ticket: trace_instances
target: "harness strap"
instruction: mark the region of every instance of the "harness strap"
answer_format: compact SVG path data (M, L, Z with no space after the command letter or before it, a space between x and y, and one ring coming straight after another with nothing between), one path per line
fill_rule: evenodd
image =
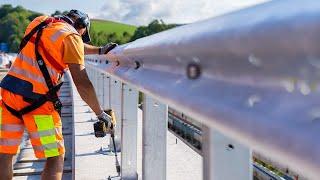
M43 30L46 26L44 26L40 28L37 34L35 42L35 50L36 60L39 67L44 78L48 88L49 88L49 90L53 88L54 87L49 73L44 61L42 57L39 52L39 44L40 40Z
M20 119L22 119L22 115L18 112L20 111L17 111L9 106L5 103L3 102L4 105L10 113Z
M50 100L54 99L54 95L56 95L56 93L60 88L62 85L62 83L60 83L60 84L56 86L50 91L46 94L40 97L28 106L23 108L22 109L18 111L12 108L4 102L3 103L10 113L17 117L17 118L22 119L22 117L23 115L33 111L41 106L48 101L52 101ZM58 98L55 102L59 103L61 104L55 104L54 102L54 106L55 108L59 113L59 114L62 112L60 112L62 105ZM60 111L59 109L57 110L56 107L57 107L60 106Z
M19 51L21 52L22 50L30 40L35 33L39 31L38 30L48 24L46 23L48 22L44 21L42 22L30 31L22 40L19 47Z
M40 54L38 49L40 40L43 30L49 23L54 22L62 22L62 20L56 20L53 18L48 18L48 19L42 22L30 31L30 33L24 37L20 45L20 51L23 49L33 36L36 32L37 34L35 41L35 50L36 60L40 70L45 80L47 86L49 90L46 94L42 96L37 99L32 103L29 106L25 107L18 111L12 108L6 104L4 103L6 107L12 114L20 119L22 119L22 115L26 114L38 108L44 104L45 102L50 101L53 103L55 110L57 110L60 115L61 112L62 104L58 97L57 93L61 86L62 86L63 82L55 86L54 86L51 78L45 63L41 55Z
M42 26L38 31L35 42L35 50L36 60L39 67L44 78L49 91L47 94L49 94L48 98L50 99L46 99L52 102L53 102L55 108L59 113L60 114L62 106L62 104L57 95L57 92L60 88L62 84L63 83L58 84L60 85L54 86L51 78L45 63L42 56L40 54L38 48L39 50L39 45L40 39L42 35L43 29L47 26ZM57 86L59 87L58 89Z
M49 24L50 23L60 22L64 22L63 20L50 17L51 18L48 18L44 21L39 24L35 27L25 36L24 37L21 42L19 48L19 52L23 51L22 50L30 40L36 32L37 32L43 27Z

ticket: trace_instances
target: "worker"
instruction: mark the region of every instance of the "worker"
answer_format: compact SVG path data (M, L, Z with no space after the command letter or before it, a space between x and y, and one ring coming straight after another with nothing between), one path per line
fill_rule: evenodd
M72 10L65 15L54 17L44 16L40 16L34 19L28 26L26 30L25 35L20 45L20 51L11 68L0 84L2 100L0 102L0 180L5 179L12 179L13 174L12 169L12 164L13 156L17 154L25 128L29 135L36 158L46 158L46 163L40 178L47 180L61 180L63 171L65 148L62 133L62 126L60 113L62 105L58 97L57 93L62 84L61 81L64 72L69 69L75 85L81 97L90 107L95 113L99 120L106 122L108 128L112 128L112 123L109 115L104 112L99 104L94 88L87 75L84 63L84 54L106 54L117 45L112 42L102 47L98 47L87 44L90 40L89 30L90 22L88 15L78 10Z

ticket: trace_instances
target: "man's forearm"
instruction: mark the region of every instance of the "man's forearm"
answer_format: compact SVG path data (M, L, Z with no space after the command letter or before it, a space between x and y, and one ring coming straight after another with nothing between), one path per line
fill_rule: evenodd
M101 112L101 108L97 99L97 97L93 86L91 82L89 81L86 86L81 85L77 86L77 89L81 97L89 106L98 116Z
M84 51L86 55L89 54L99 54L99 49L100 47L95 46L87 44L84 43Z
M101 108L98 101L94 88L89 78L83 65L73 64L69 64L69 68L74 82L81 97L90 107L96 114L100 114L101 112Z

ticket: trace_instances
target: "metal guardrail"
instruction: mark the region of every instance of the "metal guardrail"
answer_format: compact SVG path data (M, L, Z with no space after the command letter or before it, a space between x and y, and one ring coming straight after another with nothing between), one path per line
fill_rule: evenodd
M111 106L118 106L120 119L135 128L135 121L131 115L135 116L137 94L136 89L144 93L144 123L143 132L144 144L143 177L147 179L154 177L165 179L165 140L167 113L167 104L207 126L204 131L204 179L227 179L236 175L236 179L250 179L253 168L246 164L251 163L251 149L283 163L287 163L289 167L309 178L314 179L319 178L320 160L320 144L317 140L320 135L320 108L319 93L320 43L319 39L320 25L320 3L312 0L280 0L267 3L221 16L159 33L118 47L107 56L87 56L87 67L97 89L101 89L103 76L99 73L106 73L110 84L117 82L117 86L110 89ZM220 155L219 147L234 141L228 137L240 142L231 144L236 156ZM130 137L133 141L137 136L129 136L132 132L122 125L122 147L124 151ZM227 161L232 161L226 174L224 165L229 165ZM133 157L135 152L131 150L121 154L130 153ZM155 165L160 169L152 170ZM242 158L237 158L240 153Z

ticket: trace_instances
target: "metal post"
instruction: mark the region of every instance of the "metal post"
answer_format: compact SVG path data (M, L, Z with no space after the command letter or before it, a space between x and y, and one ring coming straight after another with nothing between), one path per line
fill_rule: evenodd
M97 72L97 83L96 85L97 95L99 103L100 104L102 104L103 100L102 97L103 99L103 85L102 87L103 83L103 75L100 71L96 70Z
M143 103L143 133L142 162L142 179L149 180L166 180L166 162L167 156L166 158L167 144L167 133L168 111L168 106L160 103L150 97L145 95Z
M86 69L86 71L90 80L91 82L92 80L92 72L90 66L87 66Z
M121 130L122 124L121 109L122 87L122 82L114 78L111 78L110 83L110 103L111 101L110 108L114 110L117 121L117 125L115 131L115 137L117 149L119 152L121 149L120 143L121 137ZM113 150L113 145L111 141L109 147L111 147Z
M103 77L103 100L102 105L104 109L109 109L110 107L110 77L106 74L104 74Z
M92 73L92 83L95 88L96 86L96 72L93 68L91 69Z
M203 170L204 180L231 180L235 179L240 180L252 180L253 176L252 159L252 151L248 148L224 135L217 131L207 127L203 127L203 161L204 159Z
M121 141L122 146L121 164L122 180L138 180L137 167L137 138L138 112L137 110L138 106L138 91L134 90L129 86L123 83L122 94L122 137Z

